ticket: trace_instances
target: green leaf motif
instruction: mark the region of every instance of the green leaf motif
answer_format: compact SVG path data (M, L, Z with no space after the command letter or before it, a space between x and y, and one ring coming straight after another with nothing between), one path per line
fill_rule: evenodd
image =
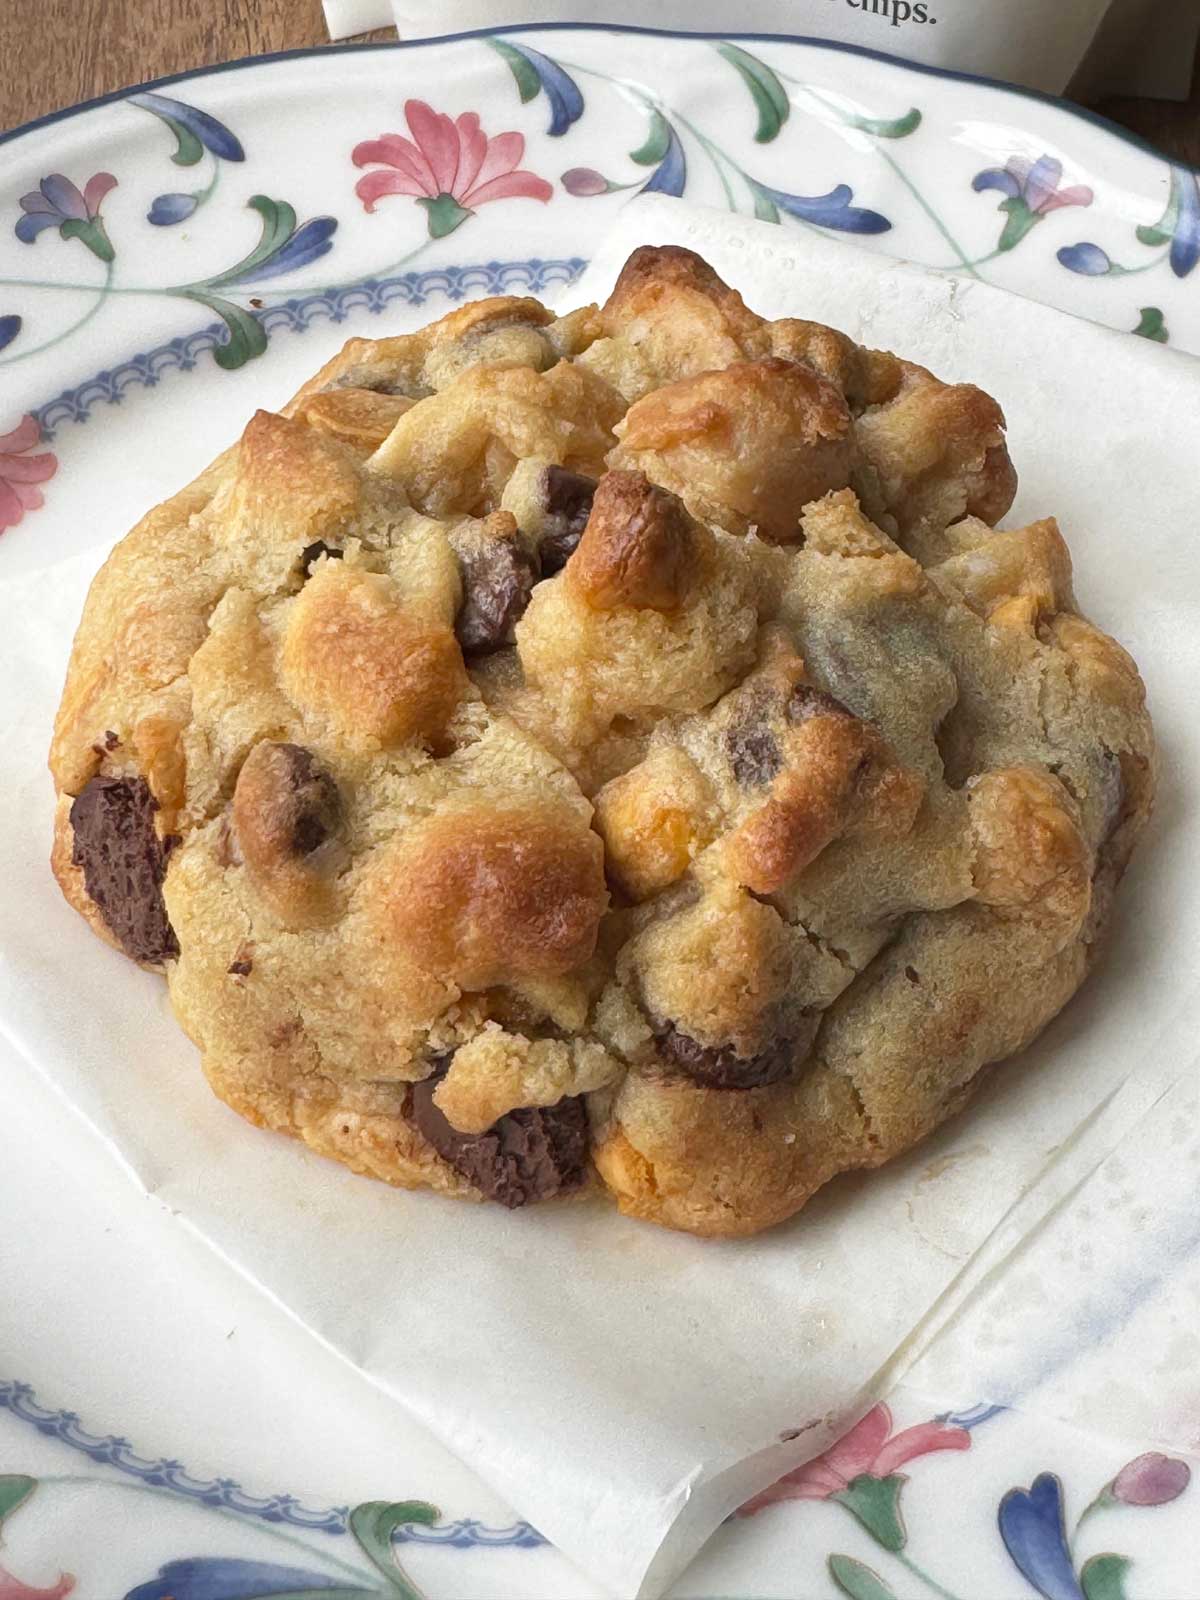
M1165 323L1164 314L1160 308L1155 306L1146 306L1139 309L1139 322L1133 333L1159 343L1166 344L1169 340L1169 333Z
M1171 168L1171 191L1164 212L1157 225L1139 225L1136 230L1136 236L1140 242L1148 246L1158 246L1169 243L1173 238L1179 215L1181 196L1181 181L1175 169Z
M766 64L748 52L727 42L720 42L715 47L718 53L738 71L751 95L758 113L758 123L754 136L756 142L767 143L774 139L790 115L790 102L778 77Z
M831 1497L851 1512L883 1548L894 1553L902 1549L906 1541L906 1533L899 1507L900 1491L907 1479L898 1473L882 1479L863 1474L851 1481L847 1488Z
M517 85L520 101L526 103L536 98L540 91L541 85L536 71L528 59L505 41L490 36L486 41L491 48L504 59L512 74Z
M282 1592L272 1591L268 1600L380 1600L381 1590L373 1588L345 1587L337 1583L327 1588L308 1589ZM247 1596L244 1600L254 1600L254 1597Z
M756 185L753 190L754 196L754 215L761 220L776 223L780 220L778 208L772 199Z
M186 291L185 297L204 305L223 320L230 334L228 341L213 348L213 360L224 370L236 370L252 359L265 353L268 342L266 333L257 319L247 310L218 296L197 289Z
M636 150L630 153L630 159L642 166L657 166L666 155L670 141L670 128L660 112L652 110L650 128L645 142Z
M830 1574L839 1589L853 1600L897 1600L893 1590L871 1569L853 1558L839 1554L832 1554L828 1559L827 1565Z
M1107 1553L1092 1557L1085 1564L1080 1575L1081 1585L1087 1600L1127 1600L1124 1579L1131 1566L1130 1560L1116 1554Z
M71 218L62 223L59 230L60 236L67 240L77 238L99 259L106 263L111 263L115 258L115 252L101 221L98 217L90 220Z
M872 118L844 113L844 120L847 125L881 138L898 139L906 137L914 132L921 124L922 114L918 108L912 107L903 115L894 119Z
M206 281L203 287L213 289L236 282L241 276L256 267L285 243L294 231L296 224L296 211L287 201L277 201L260 194L251 197L247 205L258 213L262 222L262 232L259 242L250 253L228 270Z
M1008 214L997 247L999 251L1004 252L1012 250L1042 218L1041 214L1031 209L1022 197L1013 197L1002 200L999 209Z
M27 1475L14 1474L0 1476L0 1524L26 1500L36 1486L37 1479Z
M197 164L200 160L203 153L203 147L200 141L189 129L172 117L156 112L175 136L178 146L170 158L174 164L185 167Z
M469 209L465 208L448 193L443 193L433 198L419 197L417 203L427 211L429 233L432 238L442 238L452 232L474 213Z
M437 1521L441 1513L436 1507L422 1501L394 1502L373 1501L360 1504L350 1512L349 1525L362 1550L404 1600L421 1600L419 1592L406 1578L396 1558L392 1542L393 1533L398 1527L414 1523L429 1525Z

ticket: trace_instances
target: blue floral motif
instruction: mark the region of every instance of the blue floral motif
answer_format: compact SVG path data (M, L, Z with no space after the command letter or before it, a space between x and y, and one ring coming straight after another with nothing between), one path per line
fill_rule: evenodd
M157 226L169 226L184 220L195 212L199 203L199 194L192 192L172 192L161 194L155 197L147 214L147 220Z
M1020 1572L1045 1600L1086 1600L1076 1577L1067 1543L1061 1480L1054 1474L1041 1473L1029 1489L1013 1488L1002 1498L998 1514L999 1529L1009 1555Z
M112 263L115 254L100 215L100 206L105 196L117 183L116 177L106 171L92 175L81 191L76 184L62 174L53 173L42 179L38 189L21 196L19 203L24 214L15 225L16 236L23 243L32 244L43 230L56 227L62 239L77 238L103 262Z
M997 249L1002 252L1013 249L1037 223L1053 210L1073 206L1087 207L1093 203L1094 191L1086 185L1061 186L1063 167L1056 158L1044 154L1034 162L1019 156L1010 157L1003 168L986 169L975 176L971 187L977 192L996 190L1005 196L999 208L1006 218Z
M1200 260L1200 174L1173 166L1170 170L1170 193L1163 215L1154 225L1138 225L1136 231L1137 241L1148 246L1168 245L1167 258L1172 272L1179 279L1187 278ZM1058 261L1070 271L1089 276L1116 274L1134 270L1113 261L1106 251L1090 241L1082 241L1057 252Z
M1169 259L1172 270L1177 277L1184 278L1192 271L1200 257L1200 175L1177 168L1172 168L1174 186L1178 201Z
M291 213L291 232L267 254L255 259L250 258L224 274L209 280L209 287L249 284L297 270L324 255L332 248L331 239L338 226L337 220L329 216L315 218L295 229L295 212L284 202L276 202L282 213ZM265 197L253 197L249 204L253 205Z
M233 267L208 279L174 291L217 312L229 330L229 340L213 349L213 359L224 369L233 370L265 352L268 340L262 322L246 309L217 292L235 286L241 287L294 271L327 253L338 222L332 217L317 217L297 228L295 209L287 202L256 194L247 204L261 216L262 232L258 244Z
M373 1592L332 1581L328 1574L262 1562L222 1558L192 1558L170 1562L160 1568L157 1576L129 1591L124 1600L256 1600L276 1594L294 1596L308 1592L323 1595L361 1596Z
M683 196L687 177L687 164L684 149L674 129L669 123L665 123L667 134L667 149L659 164L639 192L646 193L660 193L676 197Z
M180 101L149 91L129 96L129 103L151 112L171 128L179 142L179 147L172 158L178 165L194 165L199 159L200 152L195 146L201 146L220 159L232 162L243 162L246 154L240 142L226 126L206 112Z
M0 351L13 342L22 327L23 319L18 315L8 315L0 317Z
M1101 276L1109 273L1112 269L1113 265L1107 253L1094 243L1084 241L1074 245L1060 248L1057 253L1059 263L1076 274L1091 276Z
M1095 195L1090 187L1081 185L1061 188L1062 164L1055 158L1044 155L1032 163L1025 158L1011 157L1004 168L988 169L977 174L971 186L977 193L989 189L999 190L1010 199L1019 199L1033 212L1043 215L1052 210L1067 206L1090 206Z
M853 191L847 184L840 184L826 194L814 197L798 195L778 190L754 181L758 215L769 220L778 220L776 212L781 211L821 227L857 234L877 234L890 231L892 224L885 216L873 210L852 205Z
M217 161L242 162L246 158L241 143L227 127L209 114L183 102L148 91L130 97L130 103L150 112L166 124L175 135L177 147L171 159L178 166L194 166L206 149ZM172 226L191 216L211 191L211 184L209 190L164 193L154 198L146 219L156 226Z
M574 79L555 61L528 45L492 37L487 42L507 63L514 76L522 102L532 100L539 91L544 93L551 108L551 119L547 131L550 136L562 136L580 118L584 110L584 97Z

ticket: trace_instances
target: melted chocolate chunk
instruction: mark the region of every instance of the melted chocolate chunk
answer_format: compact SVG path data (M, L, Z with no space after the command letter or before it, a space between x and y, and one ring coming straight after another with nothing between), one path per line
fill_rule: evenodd
M526 609L537 575L534 561L514 542L503 538L461 559L464 598L455 625L456 637L465 656L487 654L513 643L515 627Z
M86 890L122 947L134 960L157 964L178 955L179 947L167 917L162 892L168 850L155 831L154 816L159 807L144 779L97 776L89 781L69 809L73 833L72 863L83 871Z
M344 558L344 550L330 545L319 539L304 547L300 556L300 566L307 575L312 565L323 555L330 559L339 560Z
M725 746L736 781L744 787L758 787L768 784L778 772L782 763L782 757L778 744L769 730L760 723L746 721L732 724L725 732Z
M777 1082L788 1076L792 1068L795 1051L793 1040L780 1039L758 1054L749 1058L741 1056L730 1046L705 1047L670 1023L657 1036L660 1056L671 1069L703 1088L738 1090L761 1087Z
M294 744L283 743L272 746L272 760L284 791L283 802L286 809L286 831L289 849L298 856L308 856L329 838L337 827L341 812L340 795L335 780L308 749Z
M833 696L811 685L801 684L792 690L785 707L785 715L789 723L796 725L801 724L816 716L829 716L852 717L853 713Z
M577 1189L584 1180L589 1146L586 1110L582 1097L568 1097L549 1107L520 1108L505 1115L483 1134L467 1134L456 1130L433 1101L434 1091L448 1068L448 1064L411 1088L410 1120L439 1156L489 1199L513 1209Z
M551 465L544 470L540 487L546 515L539 551L543 574L549 575L560 570L578 545L589 517L596 486L595 480L557 465Z

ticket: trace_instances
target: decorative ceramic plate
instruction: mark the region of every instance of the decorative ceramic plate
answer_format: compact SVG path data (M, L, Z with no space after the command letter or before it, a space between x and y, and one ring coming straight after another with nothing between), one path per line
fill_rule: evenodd
M225 446L253 406L278 403L350 333L382 333L487 292L550 292L572 283L628 195L648 190L729 207L788 227L844 234L888 253L988 281L1132 333L1200 352L1200 180L1064 104L835 47L775 37L703 38L565 25L396 46L346 47L231 64L111 97L6 135L0 194L0 579L105 544ZM1190 1517L1186 1464L983 1406L955 1413L902 1391L878 1406L820 1464L801 1470L776 1498L803 1502L727 1528L676 1593L964 1600L1121 1600L1132 1556L1140 1595L1186 1600L1172 1585L1190 1559L1174 1533ZM192 1474L172 1452L208 1448L165 1407L151 1406L136 1438L97 1431L15 1381L0 1384L0 1600L195 1600L413 1598L418 1579L432 1600L584 1596L595 1591L480 1485L473 1515L444 1515L421 1499L313 1505L293 1494L241 1487L239 1462L203 1460ZM23 1215L18 1198L6 1210L9 1232Z

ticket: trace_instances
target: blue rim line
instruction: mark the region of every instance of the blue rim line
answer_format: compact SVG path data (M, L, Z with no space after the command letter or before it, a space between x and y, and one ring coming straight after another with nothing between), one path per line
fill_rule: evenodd
M728 31L689 32L632 25L617 27L596 23L523 23L497 28L481 28L420 39L338 44L300 48L238 58L149 80L47 114L0 134L0 145L82 113L122 100L133 94L196 79L281 61L366 52L402 51L463 40L521 33L568 33L591 32L622 36L709 40L748 40L756 42L797 44L869 59L932 78L968 83L1047 105L1179 170L1200 177L1200 167L1171 157L1148 141L1097 112L1055 95L981 75L909 61L869 47L793 34Z
M0 1380L0 1408L46 1437L53 1437L97 1464L109 1466L146 1484L190 1501L231 1510L245 1517L331 1535L346 1534L350 1507L309 1508L294 1496L283 1494L264 1497L251 1495L230 1477L203 1479L193 1477L179 1461L171 1458L152 1459L139 1456L123 1436L92 1434L83 1427L75 1411L41 1406L31 1385L13 1380ZM548 1541L525 1520L497 1529L467 1517L450 1523L401 1525L391 1536L397 1543L414 1542L463 1549L473 1547L530 1549L547 1546Z
M568 286L576 282L588 263L580 257L536 258L509 261L491 261L422 269L390 277L355 280L329 290L296 297L249 313L271 334L278 329L301 334L317 322L340 323L361 312L377 316L393 302L420 307L439 294L456 304L479 290L487 294L540 293L552 286ZM99 404L118 404L132 387L155 387L166 372L192 370L203 353L223 344L226 330L221 322L213 322L117 361L28 410L41 425L43 442L52 442L62 424L85 422Z

